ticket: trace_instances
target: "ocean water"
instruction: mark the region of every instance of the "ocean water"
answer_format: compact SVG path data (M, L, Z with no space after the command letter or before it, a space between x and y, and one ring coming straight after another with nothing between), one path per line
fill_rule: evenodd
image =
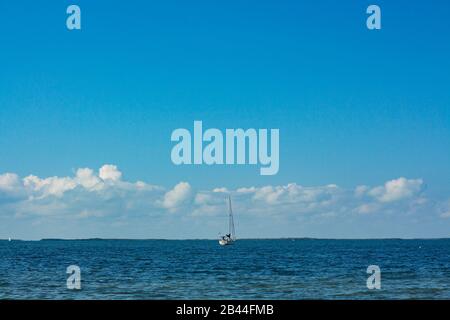
M450 239L434 240L334 240L286 239L282 240L239 240L234 246L221 247L213 240L187 240L181 241L159 240L90 240L0 241L0 299L450 299ZM78 265L81 269L81 290L68 290L66 284L67 278L66 269L69 265ZM381 270L381 290L369 290L366 285L368 275L366 271L369 265L378 265Z

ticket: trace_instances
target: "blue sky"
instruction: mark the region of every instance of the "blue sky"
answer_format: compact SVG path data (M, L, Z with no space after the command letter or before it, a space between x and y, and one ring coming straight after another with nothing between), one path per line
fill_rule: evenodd
M114 3L103 1L19 1L0 3L0 176L0 238L16 235L21 238L60 237L214 237L221 227L222 193L212 191L222 187L235 193L237 208L241 209L240 228L242 236L382 237L450 236L450 151L450 21L447 16L450 6L447 2L375 1L382 9L382 31L369 31L365 26L367 2L363 1L137 1ZM177 128L192 128L194 120L202 120L205 127L226 128L280 128L280 172L274 176L260 176L257 166L174 166L170 159L170 133ZM82 31L68 31L65 25L67 5L78 4L82 12ZM115 165L120 177L102 179L99 170L105 164ZM145 182L148 194L134 190L136 180ZM366 186L364 201L355 194L358 186ZM90 168L94 171L79 178L78 168ZM339 196L327 189L330 184L339 186ZM31 174L41 180L26 180ZM50 177L58 177L64 180L44 180ZM237 190L253 187L242 194ZM289 182L303 188L289 187Z

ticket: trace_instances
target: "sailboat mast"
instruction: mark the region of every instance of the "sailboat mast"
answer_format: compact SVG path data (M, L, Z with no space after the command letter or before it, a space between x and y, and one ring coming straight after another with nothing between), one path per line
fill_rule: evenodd
M230 234L232 239L236 238L235 237L235 231L233 215L232 207L231 202L231 196L229 196L229 230L229 234Z

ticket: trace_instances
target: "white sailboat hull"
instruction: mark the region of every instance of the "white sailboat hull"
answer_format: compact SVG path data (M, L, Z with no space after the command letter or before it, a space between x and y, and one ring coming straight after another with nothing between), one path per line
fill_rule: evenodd
M233 244L234 241L232 240L227 240L221 239L220 238L219 243L221 246L229 245Z

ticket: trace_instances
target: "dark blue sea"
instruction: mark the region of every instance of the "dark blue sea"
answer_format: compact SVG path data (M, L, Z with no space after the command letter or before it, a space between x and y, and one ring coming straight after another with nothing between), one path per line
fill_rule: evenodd
M336 240L285 239L281 240L238 240L234 246L221 247L215 240L78 240L0 241L0 299L450 299L450 239L436 240ZM81 271L81 290L68 290L66 268L71 265L78 265ZM381 272L381 289L368 289L366 283L369 276L366 272L369 265L379 265Z

